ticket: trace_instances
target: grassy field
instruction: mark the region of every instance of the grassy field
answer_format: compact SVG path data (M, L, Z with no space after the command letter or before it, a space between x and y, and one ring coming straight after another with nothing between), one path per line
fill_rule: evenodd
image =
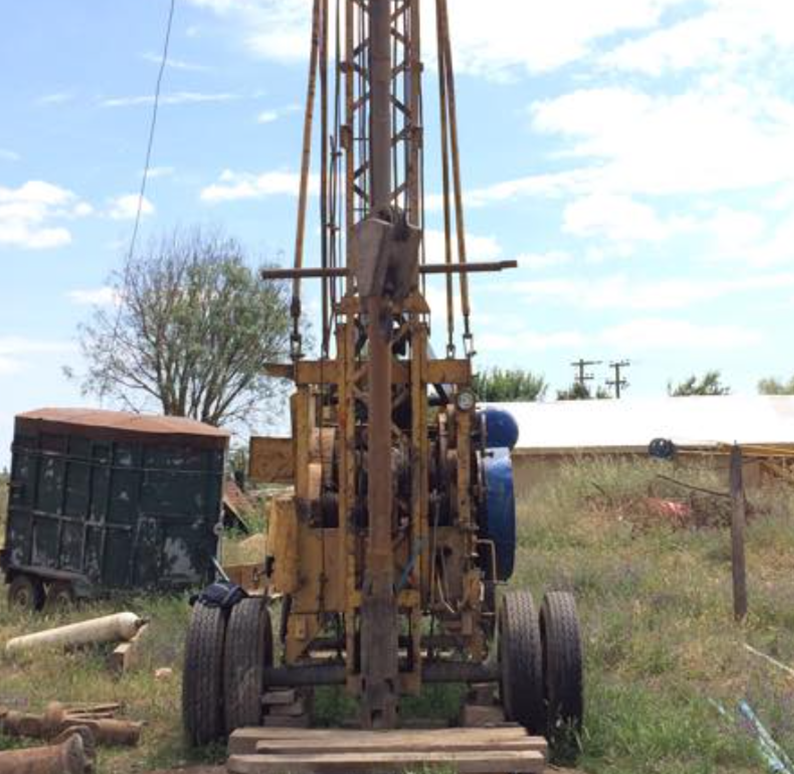
M708 699L719 701L732 711L739 699L747 698L782 745L794 752L794 684L786 675L749 655L742 647L746 641L787 663L794 663L794 575L790 570L794 546L794 490L783 489L751 497L755 514L749 529L750 619L741 628L732 622L730 590L730 542L727 530L718 526L700 529L669 525L644 499L651 489L661 498L680 494L655 480L660 468L651 464L583 463L566 467L528 502L520 504L519 562L514 585L531 587L539 598L544 588L567 588L577 592L584 625L587 662L587 719L580 743L579 768L591 774L702 774L764 771L746 733L721 718ZM221 749L189 757L182 747L179 716L179 663L187 612L186 600L132 598L123 606L153 619L152 636L147 642L144 669L133 675L115 679L107 670L104 652L51 656L37 661L11 662L0 655L0 704L40 710L48 701L123 701L128 717L148 722L140 750L102 753L98 774L143 772L196 759L221 760ZM17 633L57 623L10 613L0 601L0 643ZM727 484L706 470L692 469L675 473L692 482L724 490ZM69 615L69 621L119 609L119 604L106 604ZM719 522L725 514L712 504L702 502L699 510ZM165 665L175 669L172 680L155 681L154 670ZM430 697L421 710L438 709L449 696Z

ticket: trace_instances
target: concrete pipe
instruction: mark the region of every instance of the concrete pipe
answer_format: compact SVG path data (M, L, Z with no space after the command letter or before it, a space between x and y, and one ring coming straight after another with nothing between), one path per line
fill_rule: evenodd
M4 752L0 752L0 774L88 774L92 769L92 764L86 753L82 737L79 733L74 733L59 745Z
M8 655L45 648L63 648L94 644L130 641L147 621L130 612L124 612L15 638L7 642L5 650Z

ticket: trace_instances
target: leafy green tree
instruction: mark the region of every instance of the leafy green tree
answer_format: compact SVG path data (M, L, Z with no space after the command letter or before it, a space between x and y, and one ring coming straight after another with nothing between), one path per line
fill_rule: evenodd
M508 369L492 368L474 376L473 387L479 400L485 402L528 402L541 400L545 397L548 387L544 377L522 369Z
M794 395L794 376L787 381L782 381L775 378L768 378L760 380L758 386L758 390L761 395L779 396Z
M685 381L674 386L672 382L668 383L668 394L674 397L699 396L721 396L728 395L732 392L730 387L722 383L722 378L720 370L710 370L699 378L695 375L692 376Z
M82 379L83 393L107 397L134 411L155 407L167 415L189 417L215 425L239 422L253 424L267 401L278 393L281 385L263 374L265 363L282 360L289 352L290 317L285 285L261 279L259 270L250 266L238 241L218 233L209 233L196 229L188 232L176 232L151 243L147 250L110 278L117 304L112 308L98 308L79 331L82 352L88 367Z
M612 397L606 389L600 386L597 387L594 395L588 386L577 381L572 384L569 388L557 391L557 401L564 401L589 400L595 399L600 400L609 399Z

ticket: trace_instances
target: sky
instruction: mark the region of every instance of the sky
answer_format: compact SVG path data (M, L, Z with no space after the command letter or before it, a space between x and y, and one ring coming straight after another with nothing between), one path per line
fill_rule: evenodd
M794 4L777 0L494 0L449 0L458 92L469 253L472 260L517 259L520 267L508 275L484 275L474 281L473 304L478 366L524 367L543 374L555 388L570 382L579 357L605 362L594 370L602 383L610 360L630 359L628 397L664 395L668 383L715 367L736 393L753 393L759 377L792 375L790 311L794 295ZM0 466L6 463L14 413L42 406L96 404L63 374L63 365L81 371L76 329L97 304L114 304L107 279L129 249L169 0L34 0L0 1ZM310 0L177 0L139 245L164 231L196 224L222 228L248 246L253 261L288 262L293 242L302 112L308 58ZM435 112L428 110L428 241L437 246L441 222ZM428 50L427 104L435 100L433 52ZM317 219L309 230L308 263L317 261Z

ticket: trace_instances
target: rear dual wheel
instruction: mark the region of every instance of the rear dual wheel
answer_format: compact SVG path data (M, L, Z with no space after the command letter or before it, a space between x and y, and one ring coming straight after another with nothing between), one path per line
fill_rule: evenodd
M272 626L268 608L263 598L250 597L243 600L232 609L226 632L226 650L224 662L224 701L226 730L228 734L239 728L261 725L263 714L262 697L265 691L264 670L273 664L273 641Z
M264 598L250 597L242 600L229 611L196 603L193 610L186 641L182 698L184 727L189 745L198 747L222 740L238 728L261 725L262 719L262 696L264 692L264 668L272 665L272 632L269 611Z
M581 728L584 710L583 671L583 657L579 622L574 595L569 593L556 591L546 594L540 613L540 630L543 652L544 696L547 708L548 732L550 738L562 744L572 732L577 733Z
M538 617L531 593L525 590L510 591L503 597L498 616L499 652L501 675L501 695L507 719L522 724L531 734L548 736L552 745L562 744L570 731L581 728L584 704L581 636L574 597L566 592L551 592L546 595Z
M182 699L183 719L187 740L191 746L198 747L207 745L222 739L225 729L223 698L223 673L224 641L226 629L226 613L220 608L207 606L197 602L193 608L185 646Z

